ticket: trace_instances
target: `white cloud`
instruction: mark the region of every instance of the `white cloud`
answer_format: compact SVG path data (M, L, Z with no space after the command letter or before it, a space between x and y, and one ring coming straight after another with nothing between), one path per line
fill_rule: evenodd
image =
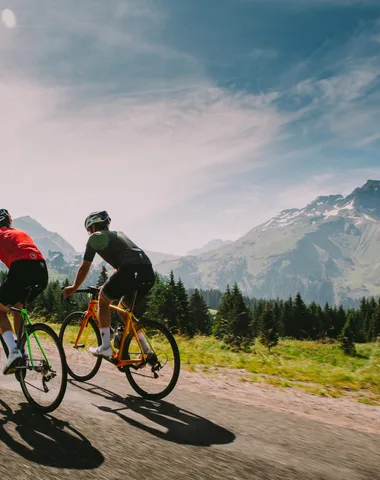
M276 177L276 164L289 162L289 172L297 169L297 161L303 156L310 159L326 140L316 142L311 137L315 130L331 134L340 146L343 138L365 147L375 143L378 114L374 103L370 116L362 101L377 81L379 72L376 59L364 61L342 55L327 67L328 72L335 66L337 74L323 80L311 77L283 96L313 97L309 105L300 102L298 110L291 114L279 111L282 98L278 92L264 95L233 94L213 86L206 73L208 68L191 55L159 41L165 12L159 11L154 2L144 0L115 2L114 9L101 0L80 4L71 0L61 3L40 0L36 12L27 8L17 13L23 24L15 36L0 28L1 68L10 74L0 82L1 155L10 181L3 184L2 195L13 215L31 214L48 228L57 231L80 249L88 237L82 227L84 217L92 210L109 209L115 227L123 229L147 249L183 253L213 238L236 238L284 208L302 206L322 193L339 193L342 185L356 186L361 174L326 174L290 186L288 177L276 185L271 185L271 173L263 180L263 187L257 187L254 170L264 165L272 167ZM252 59L265 59L276 57L276 51L256 47L251 52ZM246 173L240 189L233 190L233 179L237 173ZM215 188L222 192L217 201L209 199ZM198 210L186 216L196 198ZM304 143L298 125L303 121ZM280 144L292 135L292 142ZM83 40L71 44L74 38Z
M360 147L370 145L380 140L380 133L376 133L374 134L369 136L358 142L357 146Z
M5 26L6 27L10 29L15 28L16 24L16 17L12 10L8 9L4 9L1 13L1 20L2 22Z
M20 83L14 80L0 84L0 122L2 126L2 155L9 170L7 175L15 181L5 182L2 194L14 216L29 214L35 217L51 230L57 231L80 249L83 218L90 211L107 208L118 225L126 230L145 219L144 234L154 237L155 231L149 231L149 219L163 210L227 182L230 172L262 164L262 152L274 143L287 120L264 98L245 95L233 96L220 89L207 86L174 98L163 100L132 99L99 101L78 111L74 108L70 113L64 107L71 103L70 91ZM15 190L26 194L15 194Z

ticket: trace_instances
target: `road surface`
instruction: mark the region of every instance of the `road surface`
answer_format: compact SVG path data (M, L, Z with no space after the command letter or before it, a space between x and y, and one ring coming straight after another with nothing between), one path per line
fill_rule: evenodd
M97 376L88 383L70 382L63 404L52 415L45 417L35 413L27 404L13 376L0 377L0 480L45 479L140 479L191 479L310 480L380 480L380 433L367 433L298 417L294 415L237 403L232 399L217 398L179 388L161 402L148 402L135 395L125 377L117 371L110 373L102 368Z

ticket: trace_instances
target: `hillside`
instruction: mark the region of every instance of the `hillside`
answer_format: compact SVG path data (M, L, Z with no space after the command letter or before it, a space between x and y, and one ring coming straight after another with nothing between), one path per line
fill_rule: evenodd
M380 295L380 181L370 180L364 186L355 189L349 196L335 195L319 197L302 209L285 210L265 223L254 228L241 238L229 245L197 256L188 256L156 266L159 272L167 276L172 269L176 277L180 276L187 287L210 288L225 289L226 285L236 281L246 295L257 297L285 298L299 291L306 301L314 300L322 304L327 301L331 303L349 303L363 296Z
M73 246L61 236L57 233L48 231L46 228L30 216L24 216L13 219L13 225L15 228L19 228L25 231L33 238L45 257L48 258L48 254L49 250L52 251L62 252L65 261L71 263L79 252L76 252ZM157 252L146 251L154 266L160 263L173 260L178 258L178 256ZM98 256L96 259L95 264L100 264L102 260Z
M21 229L27 232L32 237L43 254L47 259L49 250L62 252L65 261L69 262L73 261L76 254L74 247L57 233L49 231L37 221L29 216L24 216L13 219L13 227Z
M226 241L219 239L213 239L202 247L191 250L186 254L189 256L198 255L212 251L232 243L232 241Z

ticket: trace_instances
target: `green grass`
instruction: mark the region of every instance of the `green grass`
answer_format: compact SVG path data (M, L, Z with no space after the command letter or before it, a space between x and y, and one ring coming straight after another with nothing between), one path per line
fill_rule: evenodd
M195 337L191 339L177 336L176 339L180 350L182 367L190 371L200 371L206 374L212 374L216 368L242 369L252 375L241 376L241 382L258 382L278 386L284 388L300 388L312 394L324 396L335 397L342 395L352 395L360 402L374 405L380 405L380 343L356 344L357 355L353 357L345 355L338 344L325 344L309 341L282 340L269 354L267 349L257 342L251 346L248 352L237 352L230 349L222 342L212 337ZM55 330L59 332L60 325L51 325Z
M176 337L180 350L183 367L193 370L198 366L224 367L242 369L253 374L255 381L286 387L297 387L314 394L334 397L344 394L356 394L361 402L380 404L380 344L356 344L358 356L351 357L344 354L337 344L323 344L315 342L284 340L269 354L266 348L256 342L251 348L251 352L235 352L227 348L222 342L210 337L196 337L190 340L180 337Z

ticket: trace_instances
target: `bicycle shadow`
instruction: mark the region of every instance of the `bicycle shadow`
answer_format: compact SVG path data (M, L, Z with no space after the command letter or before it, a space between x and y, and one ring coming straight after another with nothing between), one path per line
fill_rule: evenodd
M61 421L51 416L44 416L35 412L29 404L20 404L21 408L15 412L0 398L0 440L9 447L12 451L31 462L51 467L70 469L87 470L98 468L104 461L104 457L100 451L93 447L88 439L68 422ZM10 423L14 423L16 431L23 441L18 441L3 427Z
M123 405L123 407L113 409L107 406L93 405L102 411L115 414L121 419L129 424L155 436L162 439L180 444L199 446L204 446L218 445L232 443L236 437L234 433L218 425L203 417L163 400L157 401L149 401L139 397L129 395L125 398L111 391L97 385L87 382L85 382L80 385L72 380L68 381L76 387L114 402ZM150 426L140 422L122 413L125 410L130 410L142 415L147 419L161 427L161 429ZM85 389L84 385L90 387Z

